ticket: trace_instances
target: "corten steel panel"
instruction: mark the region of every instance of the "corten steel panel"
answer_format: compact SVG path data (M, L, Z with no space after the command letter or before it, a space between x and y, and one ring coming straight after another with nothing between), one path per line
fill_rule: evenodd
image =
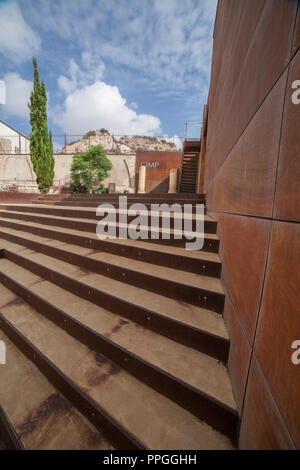
M215 120L218 121L223 115L225 111L224 102L226 87L225 81L224 79L233 61L233 54L235 50L236 39L239 28L241 16L245 4L245 0L237 2L234 0L225 2L221 2L221 7L219 12L222 22L216 29L214 44L212 74L212 78L210 91L211 105L214 112L213 115ZM223 80L219 80L220 76Z
M298 10L295 28L295 30L293 42L293 46L292 55L296 53L297 50L300 46L300 1L298 1Z
M292 82L296 80L300 80L300 50L291 63L285 105L282 134L279 162L276 190L275 207L275 218L289 220L300 221L300 130L299 126L300 120L300 105L293 104L291 97L293 92L295 91L292 87Z
M151 164L159 163L158 167L147 167L146 174L146 192L168 193L169 175L171 169L179 169L181 164L182 153L177 151L137 151L136 158L136 184L138 184L138 173L141 163L145 162Z
M217 24L215 30L213 49L213 55L210 86L209 97L209 106L213 112L210 115L210 128L211 134L207 137L212 140L216 134L216 126L219 120L222 119L226 110L220 107L220 99L222 101L223 94L220 93L220 85L222 88L222 81L224 74L224 69L227 70L231 57L233 46L245 0L237 2L233 0L219 2Z
M218 133L229 103L235 88L236 83L246 57L246 54L250 44L266 2L266 0L248 0L245 2L239 2L237 7L235 7L234 16L238 16L239 21L231 20L231 28L235 30L235 35L231 40L230 47L224 61L224 67L216 80L217 84L217 89L213 107L213 115L216 122L216 127L215 132ZM223 50L220 47L220 52Z
M279 78L288 63L291 51L293 29L297 7L297 3L293 1L279 0L268 0L263 11L248 51L232 97L227 108L221 128L217 135L209 137L209 143L215 142L212 149L208 148L209 155L215 155L211 170L213 175L217 172L235 143L262 103L266 96ZM223 77L218 77L219 81Z
M286 450L295 448L287 430L284 422L272 397L255 357L253 356L247 390L241 425L239 447L242 450Z
M272 216L274 192L282 118L282 114L287 72L285 72L257 113L220 169L208 189L207 196L208 209L211 210L268 217Z
M268 267L255 347L256 354L272 393L278 405L293 439L297 447L300 448L300 365L294 365L291 359L293 351L291 347L293 342L300 339L300 269L300 225L281 222L275 222L273 226Z
M227 296L224 311L224 318L230 339L230 351L228 364L229 372L232 383L233 390L237 405L237 408L240 414L242 406L247 375L248 372L251 349L250 345L244 332L241 324L234 310L231 300Z
M250 342L252 342L259 304L266 259L271 222L267 220L224 214L218 214L218 231L221 241L221 247L220 252L223 263L222 275L226 288L232 299Z

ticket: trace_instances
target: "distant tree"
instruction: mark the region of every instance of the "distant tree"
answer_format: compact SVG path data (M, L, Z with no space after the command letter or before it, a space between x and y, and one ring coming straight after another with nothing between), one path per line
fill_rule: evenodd
M30 99L28 106L30 110L30 122L32 129L30 136L30 149L31 159L36 176L36 180L41 193L46 194L49 190L53 183L54 173L54 160L53 153L52 132L48 129L47 120L47 96L44 81L40 82L36 58L33 58L34 76L34 84Z
M72 192L88 193L99 192L105 192L104 185L100 184L109 174L109 172L112 168L112 163L108 158L102 146L98 145L91 148L91 149L81 154L78 154L74 156L71 168L71 173L72 181L70 188Z

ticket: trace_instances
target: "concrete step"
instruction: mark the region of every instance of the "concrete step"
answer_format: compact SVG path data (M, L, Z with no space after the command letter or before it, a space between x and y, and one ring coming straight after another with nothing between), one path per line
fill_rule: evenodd
M84 199L87 198L89 199L94 198L98 199L100 198L113 199L117 199L121 195L116 193L104 194L97 194L75 193L70 194L65 194L40 196L39 198L44 200L63 197L66 198L71 197L75 197ZM164 201L172 199L180 200L183 197L178 193L135 193L131 194L126 194L128 199L147 199L151 200L156 198L163 199ZM184 199L188 198L195 199L201 199L205 198L205 194L192 194L188 195L184 195Z
M0 403L9 425L10 434L14 434L15 440L7 437L6 444L8 448L16 449L45 450L110 450L114 448L100 429L96 429L47 379L40 371L15 345L4 333L0 328L0 340L6 344L7 365L0 367L0 383L6 385L0 387ZM0 285L1 308L7 301L5 309L17 302L22 302L11 292ZM4 425L0 412L0 427Z
M28 348L35 351L36 357L32 359L41 361L41 355L48 363L48 367L43 366L45 373L51 376L58 372L64 375L63 381L75 390L80 390L81 400L77 402L79 411L85 408L87 403L92 407L94 415L104 412L114 423L118 423L120 433L139 448L163 449L201 447L214 448L208 440L205 445L200 439L206 426L199 418L230 437L234 436L237 420L230 384L226 369L213 359L172 342L152 333L151 342L157 340L156 347L146 347L144 333L139 333L132 343L132 335L124 324L118 324L118 328L113 327L115 335L112 340L112 329L107 335L105 355L95 349L91 349L76 338L77 332L73 331L74 338L67 332L68 325L63 329L43 315L24 302L18 302L13 305L1 307L1 327L5 333L19 339L22 334ZM184 348L186 354L190 355L194 367L187 372L183 352L177 356L178 364L170 358L166 362L166 341L168 341L167 347ZM117 344L117 339L133 349L138 348L139 355L125 349L117 351L112 347ZM12 270L9 274L13 275L13 266L5 259L0 262L0 267ZM26 280L33 286L42 280L38 277ZM101 323L99 319L94 317L99 329ZM89 318L86 312L82 320ZM21 277L23 284L25 278L23 273ZM134 324L129 324L128 328L134 328ZM149 428L144 424L152 422ZM112 350L114 362L111 361ZM213 394L207 397L206 392ZM67 398L73 397L71 392ZM56 294L51 296L56 300ZM161 348L161 353L155 348ZM45 290L49 292L49 285Z
M189 281L192 285L178 280L178 271L167 268L160 268L159 271L155 265L146 264L148 271L145 275L152 279L154 287L146 286L152 296L160 288L155 286L155 277L157 280L157 285L160 282L164 283L165 287L162 291L163 295L184 302L212 310L221 314L224 304L224 294L220 280L212 277L191 274L185 273L185 278L189 277ZM53 262L60 266L59 273L66 273L69 271L75 276L83 277L84 282L88 278L94 278L95 285L101 287L106 284L112 295L118 294L118 289L124 290L124 294L129 293L131 288L136 293L136 286L133 282L127 283L125 278L130 276L130 269L122 268L122 276L112 276L107 270L104 274L100 274L93 272L88 272L84 269L79 269L73 264L53 258L38 252L38 259L43 259L44 264L40 268L51 268ZM27 252L32 254L33 258L29 256L25 257L26 250L21 246L7 241L3 241L1 246L11 252L10 257L20 258L19 262L23 264L30 265L35 258L33 250L27 250ZM171 289L168 293L168 285L177 286L178 291L172 296ZM18 248L22 249L22 256L16 254L15 250L19 251ZM148 292L143 288L143 296ZM75 277L71 281L76 284ZM177 271L177 277L174 276Z
M87 200L87 202L75 201L65 199L59 202L47 202L47 204L54 206L65 206L77 207L79 206L83 208L95 208L99 206L99 204L106 203L112 204L117 207L118 205L118 201L103 200L99 201L97 200L93 202L93 200ZM199 204L204 204L204 201L200 201L196 202L189 199L184 202L184 204L191 204L195 208ZM152 203L144 201L143 203L147 210L151 210L152 206ZM37 205L45 205L45 201L41 200L37 200L32 202L32 204ZM187 192L188 195L193 194ZM163 202L158 203L163 205ZM184 194L186 193L181 193Z
M96 225L100 221L89 222L85 222L80 219L67 217L67 218L47 215L28 213L21 213L17 211L0 211L1 225L10 219L17 221L24 221L41 225L60 227L96 234ZM140 240L145 242L160 243L164 245L168 245L181 247L185 247L187 242L190 242L184 236L180 238L175 238L180 235L180 231L173 229L157 229L153 230L153 236L150 232L149 226L140 226L141 237ZM206 251L217 252L219 247L219 240L216 234L203 233L203 234L197 235L203 238L203 249ZM116 227L115 233L117 239L119 237L120 228L127 228L127 224L110 223L110 227ZM195 237L195 233L190 232L185 234Z
M61 248L53 241L49 240L46 246L30 239L28 245L33 249L29 250L23 247L25 243L18 245L3 240L0 245L7 258L35 273L43 272L43 276L58 284L63 283L68 285L67 289L74 294L80 289L88 300L92 294L99 306L103 306L114 313L118 313L144 326L181 343L210 355L226 363L229 350L229 342L223 320L219 313L209 309L208 305L212 305L216 309L220 309L224 298L219 283L212 284L219 292L212 292L198 287L198 282L201 286L201 279L207 281L203 275L197 282L197 275L191 275L191 280L196 286L196 292L201 292L202 297L193 299L192 287L188 286L189 296L184 304L182 300L186 284L180 284L177 276L174 283L167 278L173 276L173 272L165 269L160 274L160 278L152 265L147 265L149 274L140 275L137 269L141 269L141 265L138 261L132 266L130 261L127 268L125 262L122 267L111 263L106 264L106 269L99 269L102 265L100 253L90 255L89 250L70 245L66 247L63 243ZM133 283L129 276L133 268L137 268L134 272ZM139 276L148 280L143 284L139 280ZM58 272L67 272L68 276L60 276ZM153 281L155 274L158 281L156 286ZM53 268L54 260L50 258L55 257L56 263ZM69 263L62 263L57 260L67 261ZM90 280L95 288L91 289ZM40 256L44 252L48 256ZM117 261L115 256L112 261ZM162 290L161 284L165 286ZM168 292L170 285L172 289ZM43 263L41 267L41 258Z
M142 204L161 204L172 203L176 202L182 205L191 203L195 204L198 203L200 204L205 202L205 197L191 198L186 198L182 197L176 198L166 199L162 197L160 198L154 196L145 198L139 197L131 198L127 195L122 194L114 196L114 198L102 196L98 197L89 197L75 196L73 195L58 202L78 202L81 206L81 203L86 202L95 202L102 203L106 202L111 203L119 203L119 197L126 197L129 204L137 203Z
M60 217L92 220L94 224L97 224L100 219L105 216L96 216L96 208L83 208L79 206L71 208L67 206L63 206L55 207L47 205L39 206L30 204L32 205L0 205L0 210L6 211L4 215L11 212L15 214L17 212L31 214L41 214ZM165 227L169 220L170 222L170 228L173 229L176 221L180 221L185 213L178 213L170 212L152 211L149 215L149 219L151 219L151 214L159 219L158 221L160 229L164 223ZM206 233L216 233L217 229L217 222L206 215L204 217L204 228ZM126 217L129 223L136 218L136 215L130 215L130 211L128 209L119 208L115 209L117 223L122 215ZM195 211L188 215L186 210L185 219L192 219L192 230L196 230L196 215ZM107 213L114 211L111 209L107 208ZM148 216L148 212L141 212L144 213Z
M35 224L31 222L20 222L16 220L0 218L0 233L2 238L24 244L22 235L26 236L30 238L33 234L38 236L42 239L48 238L55 240L59 243L65 243L87 248L99 252L111 253L135 260L140 260L144 262L177 269L193 273L204 274L219 277L221 269L220 259L217 253L201 250L186 250L182 248L152 243L144 241L127 239L121 239L99 240L96 234L85 235L81 231L69 229L55 228L48 226L46 227L40 224ZM15 231L14 236L19 239L13 239L10 234L12 230Z

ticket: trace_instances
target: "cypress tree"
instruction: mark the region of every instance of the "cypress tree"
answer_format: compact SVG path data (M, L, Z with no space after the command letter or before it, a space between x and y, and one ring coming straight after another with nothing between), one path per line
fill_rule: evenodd
M30 111L30 123L33 131L30 134L30 151L33 168L36 174L36 179L39 189L42 194L46 194L49 190L53 183L54 173L54 163L52 137L52 133L47 124L47 101L46 88L43 80L40 82L36 58L33 58L34 76L34 84L30 99L30 103L28 104Z

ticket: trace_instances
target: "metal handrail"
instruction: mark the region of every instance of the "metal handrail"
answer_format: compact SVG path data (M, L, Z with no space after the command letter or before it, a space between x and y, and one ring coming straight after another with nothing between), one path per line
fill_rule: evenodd
M199 140L197 136L197 138L188 139L188 127L192 125L197 125L202 126L203 122L199 122L193 121L195 122L190 121L192 122L186 122L184 126L184 142L188 140L193 140L197 141L200 140L201 136L201 128L200 126L199 138Z

